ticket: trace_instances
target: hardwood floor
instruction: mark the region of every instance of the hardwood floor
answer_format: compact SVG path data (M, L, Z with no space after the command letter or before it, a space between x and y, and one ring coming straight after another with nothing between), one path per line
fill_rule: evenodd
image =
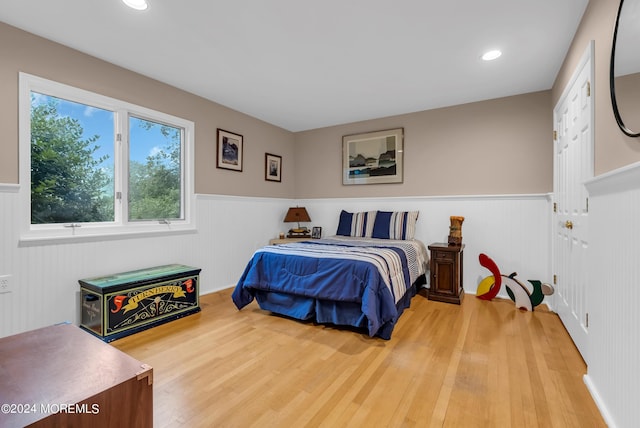
M586 367L557 315L539 307L533 312L518 311L510 300L482 301L468 294L460 306L431 301L418 294L399 321L391 340L373 339L359 332L300 322L272 315L259 309L255 302L239 312L231 302L229 290L201 296L202 312L116 341L111 344L154 368L154 422L156 427L290 427L313 426L338 427L606 427L582 379Z

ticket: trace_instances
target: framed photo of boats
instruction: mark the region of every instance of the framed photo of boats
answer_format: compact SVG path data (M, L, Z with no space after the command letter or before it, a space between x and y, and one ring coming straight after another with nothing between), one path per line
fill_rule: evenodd
M403 128L392 129L361 134L348 135L343 137L343 185L395 183L403 183Z

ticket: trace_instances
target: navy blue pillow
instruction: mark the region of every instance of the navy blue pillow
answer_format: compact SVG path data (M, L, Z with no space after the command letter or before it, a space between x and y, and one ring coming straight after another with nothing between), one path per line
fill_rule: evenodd
M342 210L340 214L339 221L338 229L337 230L336 235L346 236L350 236L353 217L353 213L345 212L347 211Z
M391 217L393 212L378 211L375 219L372 236L373 238L386 239L390 239L390 229Z

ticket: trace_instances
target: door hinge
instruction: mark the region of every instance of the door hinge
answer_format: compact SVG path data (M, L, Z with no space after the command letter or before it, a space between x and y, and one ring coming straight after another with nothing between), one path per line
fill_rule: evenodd
M557 285L557 276L555 273L553 276L553 284L556 285Z
M116 192L116 199L121 200L122 198L122 192Z
M553 205L553 212L556 213L557 213L557 202L554 202Z
M590 81L587 81L586 92L587 90L587 97L590 97L591 95L591 86Z
M116 141L121 142L122 140L122 134L118 133L117 135L116 133Z
M584 314L586 315L585 320L586 323L585 327L588 328L589 326L589 315L588 313Z
M556 141L557 139L557 132L555 129L553 132L553 140Z
M586 211L588 214L589 210L589 199L587 196L586 201Z

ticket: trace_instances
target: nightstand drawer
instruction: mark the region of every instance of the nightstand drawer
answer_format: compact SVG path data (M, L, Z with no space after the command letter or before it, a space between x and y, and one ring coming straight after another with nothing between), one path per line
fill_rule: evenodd
M454 261L456 257L456 253L455 253L448 251L440 251L434 250L432 256L433 258L438 261L445 261L452 262Z

